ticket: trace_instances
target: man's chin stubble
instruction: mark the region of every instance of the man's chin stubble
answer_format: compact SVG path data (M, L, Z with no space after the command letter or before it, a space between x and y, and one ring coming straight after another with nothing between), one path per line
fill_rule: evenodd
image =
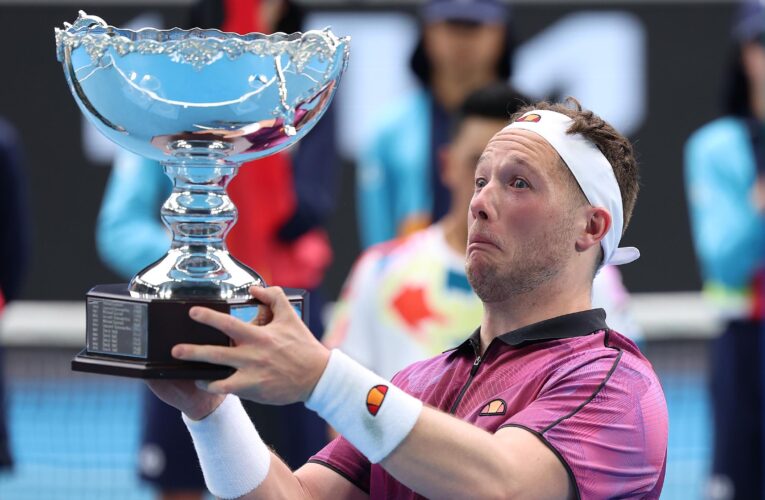
M466 272L468 280L476 294L484 303L495 303L502 302L534 292L545 283L550 281L560 271L556 266L548 265L535 265L522 269L515 269L509 272L506 269L503 273L498 266L478 263L471 265L469 262L466 266Z

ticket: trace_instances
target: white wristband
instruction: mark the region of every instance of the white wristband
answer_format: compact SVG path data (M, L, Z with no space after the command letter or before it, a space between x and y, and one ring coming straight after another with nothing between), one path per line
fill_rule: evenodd
M211 414L199 421L193 420L182 414L185 423L193 439L207 487L214 496L225 499L237 498L257 488L267 476L271 460L270 451L260 437L245 411L240 401L236 396L228 395L225 399Z
M373 463L381 461L393 451L412 430L422 410L422 402L404 392L382 377L367 369L335 348L331 354L329 362L311 395L304 405L310 409L315 411L351 443Z

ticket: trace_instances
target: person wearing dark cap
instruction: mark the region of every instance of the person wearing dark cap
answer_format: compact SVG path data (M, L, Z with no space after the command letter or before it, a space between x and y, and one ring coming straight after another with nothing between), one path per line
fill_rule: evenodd
M450 193L438 174L438 151L447 143L454 113L470 92L495 82L507 81L511 72L511 49L507 9L495 0L432 0L421 8L422 36L411 57L411 68L420 83L419 89L390 106L359 159L357 174L357 197L361 243L364 248L426 227L446 214L450 205Z
M761 1L747 1L740 5L734 16L731 67L727 74L727 92L724 98L725 115L694 131L685 146L685 179L693 238L707 297L719 307L720 315L727 322L724 332L712 342L710 365L710 385L714 424L713 459L708 498L716 499L763 498L763 468L764 415L763 410L763 342L762 322L765 309L765 227L763 217L765 210L765 58L765 11Z

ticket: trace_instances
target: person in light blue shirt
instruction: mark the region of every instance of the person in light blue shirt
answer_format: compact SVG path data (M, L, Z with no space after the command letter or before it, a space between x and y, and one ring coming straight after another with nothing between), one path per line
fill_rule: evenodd
M695 247L707 291L716 296L730 300L753 293L752 280L758 267L762 265L765 248L765 235L762 217L753 202L753 191L758 174L752 142L752 132L749 119L738 116L726 116L709 123L694 133L688 140L685 147L685 174Z
M764 498L765 434L763 347L763 314L765 306L765 226L763 216L765 199L765 95L765 10L758 0L744 1L734 19L732 70L728 73L729 81L725 115L705 125L691 135L684 148L685 179L693 240L704 284L704 292L718 307L727 324L721 335L712 341L710 349L710 389L713 414L713 459L709 491L719 493L714 498Z
M507 81L511 72L510 61L511 52L506 8L495 0L429 0L420 12L423 25L422 37L411 58L411 68L421 84L420 88L386 108L372 137L357 162L357 203L359 230L363 248L425 228L446 214L451 203L449 191L440 178L438 152L449 140L454 112L471 92L493 83Z
M99 255L114 270L122 276L131 277L143 268L164 256L169 249L171 237L169 230L159 221L159 207L170 194L172 187L170 180L157 162L120 149L116 155L112 171L107 184L97 222L96 239Z

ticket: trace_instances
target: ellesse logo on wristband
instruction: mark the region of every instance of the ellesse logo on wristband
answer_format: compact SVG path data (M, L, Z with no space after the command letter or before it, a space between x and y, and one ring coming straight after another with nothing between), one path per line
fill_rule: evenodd
M376 416L385 398L388 389L387 385L380 384L375 386L370 389L367 395L367 408L370 414Z

